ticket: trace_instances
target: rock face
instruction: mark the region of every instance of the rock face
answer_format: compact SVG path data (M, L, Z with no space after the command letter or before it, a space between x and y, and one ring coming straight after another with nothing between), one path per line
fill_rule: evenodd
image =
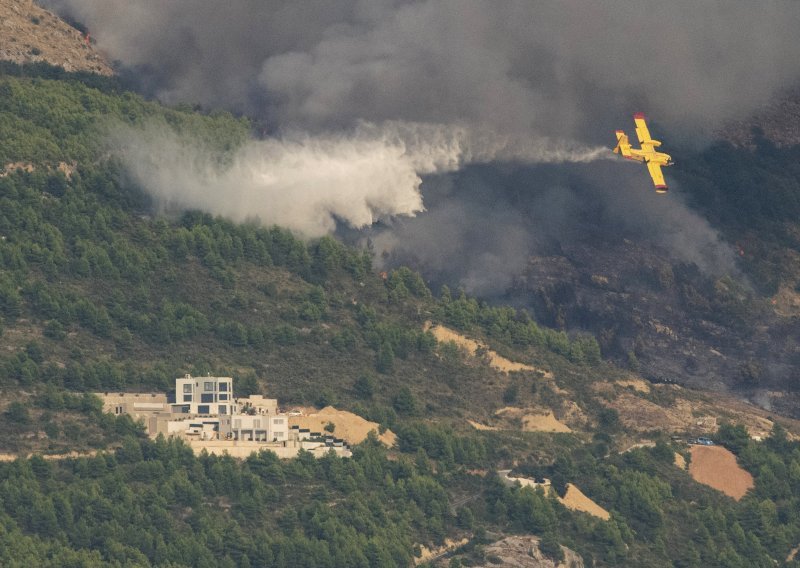
M62 67L67 71L85 71L105 75L112 75L113 71L104 58L96 51L87 37L54 14L38 6L31 0L0 0L0 60L6 60L21 64L43 62Z
M584 568L584 563L582 558L572 550L562 546L561 548L564 553L564 561L557 563L543 554L539 548L539 538L532 536L510 536L485 547L485 553L486 563L479 566L483 568Z

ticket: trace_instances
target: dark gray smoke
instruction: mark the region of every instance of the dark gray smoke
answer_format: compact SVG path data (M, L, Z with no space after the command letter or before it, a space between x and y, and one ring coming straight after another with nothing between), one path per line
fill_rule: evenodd
M324 2L180 0L51 0L49 4L86 24L101 50L136 74L145 88L166 102L189 102L244 112L259 119L271 133L306 131L311 139L340 140L361 123L392 124L395 131L436 133L456 128L472 141L486 133L536 148L565 145L585 154L600 144L612 146L616 127L632 132L631 112L646 111L655 134L669 144L701 142L724 122L749 113L800 79L800 2L607 0L517 1L490 2L466 0L329 0ZM580 233L595 201L602 207L604 221L668 247L677 260L692 261L712 273L732 271L732 256L710 227L672 195L655 201L645 171L629 164L597 162L593 164L525 167L517 174L480 169L429 178L422 186L424 212L413 219L395 219L372 234L378 249L400 257L413 253L421 265L452 266L452 273L475 292L503 289L524 264L526 255L556 240ZM328 230L348 202L336 199L336 207L323 210L314 229ZM235 203L239 212L272 206L256 186L240 195L260 196L260 204ZM180 196L183 204L222 213L211 198ZM417 189L415 174L458 170L399 168ZM285 204L285 209L302 213L304 189L296 191L297 202ZM226 172L217 176L232 188L240 184ZM415 140L413 147L436 146L433 140ZM284 147L269 143L273 155L282 155ZM314 207L327 200L315 189ZM177 173L159 179L192 179ZM363 218L380 219L371 208ZM348 187L348 179L339 179L336 187ZM404 129L404 124L430 127ZM208 192L221 192L211 183ZM409 148L407 136L399 146Z
M361 120L380 123L386 120L487 125L496 131L521 131L541 136L605 140L608 130L619 126L636 110L646 111L672 132L711 125L746 112L767 100L775 90L793 83L800 75L800 6L797 2L616 0L589 3L583 0L486 2L475 0L328 0L324 2L180 0L49 0L51 4L86 24L101 50L128 67L134 67L163 100L196 102L266 116L274 127L334 128Z
M674 261L695 264L706 274L739 276L734 254L702 217L688 208L676 190L664 196L654 194L646 172L637 164L600 161L585 165L531 165L502 170L488 167L472 167L449 176L427 179L423 188L427 211L414 219L400 218L389 226L377 225L367 232L379 257L386 265L407 264L419 269L436 284L457 282L472 293L484 296L502 294L524 270L531 255L549 256L575 246L599 247L626 238L649 243L668 252Z

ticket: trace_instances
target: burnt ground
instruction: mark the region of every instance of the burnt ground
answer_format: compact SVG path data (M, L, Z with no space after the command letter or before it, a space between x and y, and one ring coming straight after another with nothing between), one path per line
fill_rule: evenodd
M508 299L521 306L530 306L539 323L573 332L584 330L596 334L605 355L624 365L636 367L644 377L654 382L667 382L713 390L734 391L768 408L798 417L797 369L800 359L797 347L800 336L800 318L778 315L770 299L762 299L750 290L745 279L715 278L704 275L694 264L673 264L665 251L627 239L620 239L584 246L573 244L552 255L531 257L523 276L517 279ZM781 395L771 396L771 391L780 391Z

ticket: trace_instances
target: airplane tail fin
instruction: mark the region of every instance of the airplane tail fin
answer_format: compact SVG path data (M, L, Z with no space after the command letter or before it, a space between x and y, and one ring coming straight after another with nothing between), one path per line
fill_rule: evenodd
M628 136L622 130L616 130L616 136L618 141L617 145L614 149L613 152L621 155L627 157L631 155L630 149L631 145L629 142Z

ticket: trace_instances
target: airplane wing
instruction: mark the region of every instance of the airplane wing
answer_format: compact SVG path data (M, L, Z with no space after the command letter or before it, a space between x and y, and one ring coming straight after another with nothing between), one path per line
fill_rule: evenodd
M667 188L661 167L661 165L651 162L647 162L648 170L653 180L657 192L665 192Z
M650 143L652 140L649 130L646 123L643 112L634 114L635 127L638 139L644 151L646 145L650 145L650 150L654 149Z

